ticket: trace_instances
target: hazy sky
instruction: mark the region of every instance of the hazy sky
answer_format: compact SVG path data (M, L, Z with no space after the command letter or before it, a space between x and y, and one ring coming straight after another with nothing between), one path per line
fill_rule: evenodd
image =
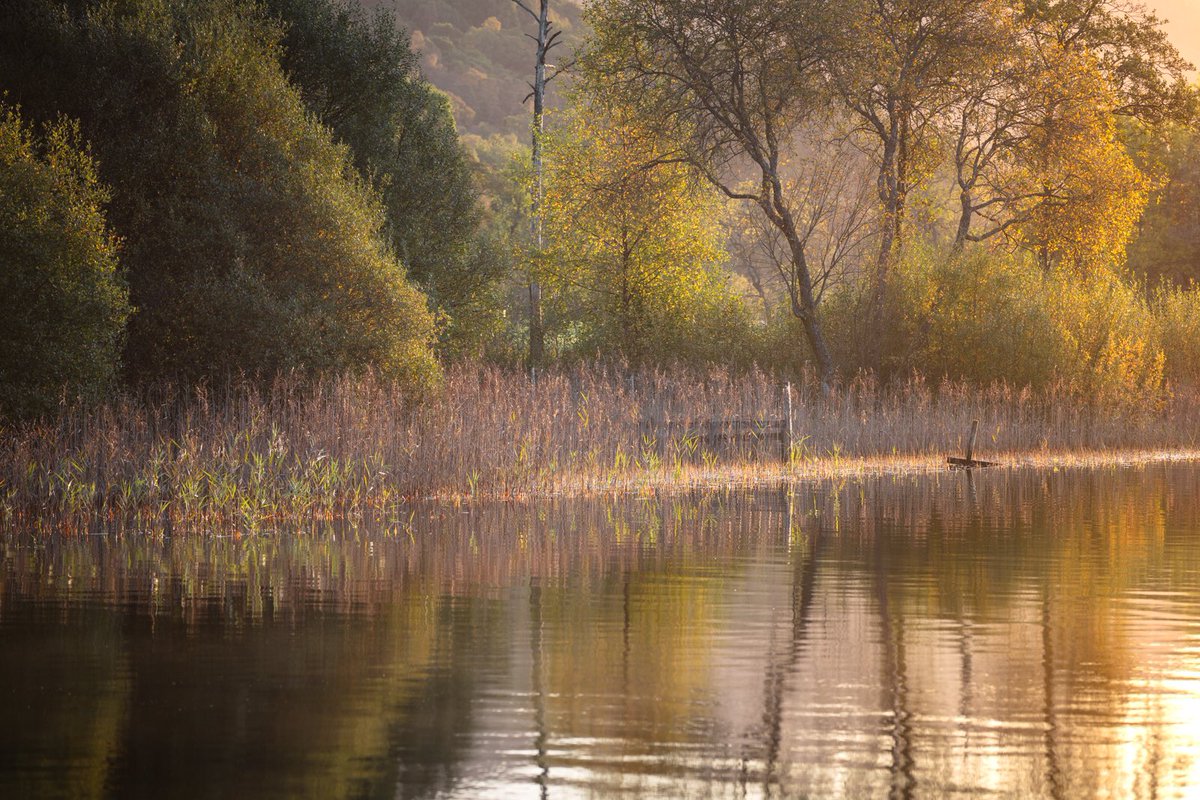
M1200 0L1144 0L1147 6L1155 10L1159 16L1169 20L1167 27L1168 34L1184 56L1194 64L1200 66Z

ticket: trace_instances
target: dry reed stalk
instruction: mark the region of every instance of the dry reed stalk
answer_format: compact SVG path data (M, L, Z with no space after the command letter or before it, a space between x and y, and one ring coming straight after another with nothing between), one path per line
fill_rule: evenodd
M916 377L886 388L865 375L825 392L809 376L795 386L795 464L780 465L778 440L765 436L711 436L764 425L784 413L780 381L762 372L692 371L598 365L548 373L532 385L523 374L485 365L452 367L438 391L417 401L374 375L333 378L314 383L283 376L266 386L238 385L184 392L169 385L119 397L102 406L68 408L53 419L8 430L0 441L0 515L10 523L78 527L105 523L251 528L282 519L328 519L401 514L403 503L419 497L511 497L535 494L581 494L658 487L878 469L885 463L931 465L947 452L957 452L972 419L980 419L980 452L1052 454L1193 448L1200 425L1200 395L1176 392L1154 412L1096 407L1058 389L1038 393L1003 385L980 388L949 382L933 385Z

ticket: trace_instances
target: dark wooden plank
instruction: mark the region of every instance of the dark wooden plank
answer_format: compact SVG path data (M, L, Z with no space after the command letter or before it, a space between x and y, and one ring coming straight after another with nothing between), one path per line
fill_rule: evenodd
M952 457L948 457L947 461L952 467L967 468L981 468L994 466L998 466L998 462Z
M645 420L638 425L643 432L660 432L672 433L681 431L699 434L707 434L731 436L742 436L787 433L787 424L785 420L768 420L733 419L729 420L697 420L686 422L676 421L664 422Z

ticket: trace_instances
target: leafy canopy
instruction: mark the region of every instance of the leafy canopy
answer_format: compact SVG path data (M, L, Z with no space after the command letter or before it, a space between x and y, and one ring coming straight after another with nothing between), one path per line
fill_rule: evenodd
M382 8L370 17L356 4L342 0L269 0L267 6L285 25L281 54L283 67L300 92L306 104L350 150L355 165L381 194L387 221L385 231L391 246L415 281L450 324L447 336L452 347L469 346L469 340L483 334L471 317L493 302L494 290L505 265L480 231L483 213L469 163L460 144L448 97L425 81L408 36Z
M420 383L435 369L428 346L433 326L422 296L411 284L383 238L384 217L375 194L355 173L346 149L332 142L328 130L309 114L278 63L278 26L264 14L234 0L74 1L64 6L40 0L17 0L0 13L0 84L33 115L43 119L63 111L80 119L81 132L92 142L103 179L112 187L111 224L125 241L124 261L137 314L130 325L126 361L133 375L223 376L238 371L268 374L283 369L340 370L376 365L388 373Z
M12 107L0 104L0 281L0 415L17 417L46 412L66 393L70 395L95 395L109 386L117 369L124 325L130 313L127 288L118 267L118 242L106 226L103 207L108 195L98 180L94 162L80 144L77 125L63 119L46 126L38 137Z

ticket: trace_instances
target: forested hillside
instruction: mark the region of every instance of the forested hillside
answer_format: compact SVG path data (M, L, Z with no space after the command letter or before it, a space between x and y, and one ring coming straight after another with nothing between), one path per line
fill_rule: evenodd
M510 0L362 0L364 8L394 11L399 22L411 32L413 48L422 54L422 66L428 79L451 97L453 110L461 132L488 136L499 132L526 138L530 124L522 99L528 94L533 64L533 44L525 35L533 29L533 20ZM581 8L573 2L556 2L551 5L551 19L563 31L562 46L555 53L565 61L582 38ZM559 99L552 94L552 105Z

